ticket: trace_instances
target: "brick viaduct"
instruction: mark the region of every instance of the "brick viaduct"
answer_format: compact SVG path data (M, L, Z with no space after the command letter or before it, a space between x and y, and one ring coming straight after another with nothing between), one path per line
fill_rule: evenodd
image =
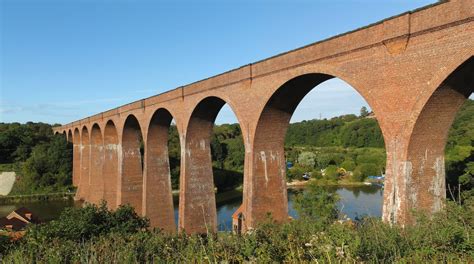
M242 131L245 148L243 203L244 229L252 228L270 212L276 221L286 221L288 208L285 175L284 137L292 114L300 101L312 89L326 80L337 77L350 84L367 102L375 113L384 137L387 153L386 178L383 206L383 220L404 225L409 222L412 208L432 212L441 210L445 195L444 149L449 129L458 109L474 90L474 0L451 0L396 16L366 27L269 58L148 98L125 105L54 129L55 133L65 133L73 144L73 183L78 187L77 198L97 204L102 198L113 208L120 204L130 203L140 213L150 218L152 225L170 231L175 230L167 144L169 125L174 118L180 136L181 154L179 228L191 233L216 230L217 225L210 145L210 138L214 121L221 107L227 103L236 115ZM140 153L140 139L144 143L144 159Z

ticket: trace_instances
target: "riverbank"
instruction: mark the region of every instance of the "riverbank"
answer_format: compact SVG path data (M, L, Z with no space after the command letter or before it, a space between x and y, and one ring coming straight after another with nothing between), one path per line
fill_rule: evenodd
M65 200L72 200L74 197L75 193L73 192L59 192L57 193L33 194L25 195L0 196L0 204L9 204L14 203L29 202L44 201Z
M321 180L313 179L309 179L311 180L303 181L295 180L291 182L287 182L287 188L296 188L303 187L311 183L314 183L319 186L325 186L346 187L353 187L366 186L366 183L362 182L356 182L344 180L336 181Z

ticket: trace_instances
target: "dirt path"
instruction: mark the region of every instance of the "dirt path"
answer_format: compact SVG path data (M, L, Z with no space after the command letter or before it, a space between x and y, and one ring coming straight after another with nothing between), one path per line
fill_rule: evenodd
M0 174L0 195L8 195L12 189L16 177L15 172L3 172L1 173Z

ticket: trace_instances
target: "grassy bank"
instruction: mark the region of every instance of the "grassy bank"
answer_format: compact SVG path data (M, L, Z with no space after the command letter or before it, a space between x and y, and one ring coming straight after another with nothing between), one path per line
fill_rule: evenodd
M71 192L60 192L58 193L50 193L38 194L22 195L0 196L0 204L7 204L25 202L47 201L56 200L73 199L75 193Z
M377 219L365 219L357 223L341 223L318 217L292 221L284 224L274 224L270 218L252 231L243 235L235 235L231 233L208 234L204 236L179 234L167 234L157 230L153 231L145 229L144 222L129 210L121 208L116 212L111 212L95 207L72 209L62 215L60 219L45 225L32 227L21 241L12 243L5 240L0 243L0 259L5 263L472 263L474 259L474 203L467 202L463 205L447 204L446 211L427 217L419 214L415 224L404 229L386 224ZM321 198L319 206L327 206Z

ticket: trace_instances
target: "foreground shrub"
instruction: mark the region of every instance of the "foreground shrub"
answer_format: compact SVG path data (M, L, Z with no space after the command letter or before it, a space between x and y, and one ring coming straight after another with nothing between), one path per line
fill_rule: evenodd
M126 234L133 233L146 228L150 225L148 220L137 215L133 208L127 205L123 205L114 211L109 211L105 203L103 203L99 206L88 204L82 208L67 208L63 211L58 219L45 224L32 226L28 231L25 238L30 243L42 243L45 241L57 239L75 241L83 241L102 235L110 233L119 233Z
M148 221L139 217L128 207L123 207L114 212L109 212L103 207L89 206L64 213L59 220L70 221L69 225L55 222L32 228L28 232L26 239L19 244L14 244L1 260L6 263L246 263L394 263L472 263L474 259L474 201L466 201L461 205L447 202L445 211L429 216L418 213L414 225L402 228L384 223L379 219L366 218L358 222L339 222L330 217L323 218L307 208L302 209L301 213L310 212L306 217L283 224L276 224L270 218L255 229L244 235L236 235L229 233L209 234L205 236L178 234L169 234L145 229ZM321 195L315 188L305 196L312 205L325 209L317 202L329 204L337 200L327 199L327 194ZM81 230L92 228L88 233ZM322 219L333 219L333 221L322 221ZM98 225L93 229L92 222Z

